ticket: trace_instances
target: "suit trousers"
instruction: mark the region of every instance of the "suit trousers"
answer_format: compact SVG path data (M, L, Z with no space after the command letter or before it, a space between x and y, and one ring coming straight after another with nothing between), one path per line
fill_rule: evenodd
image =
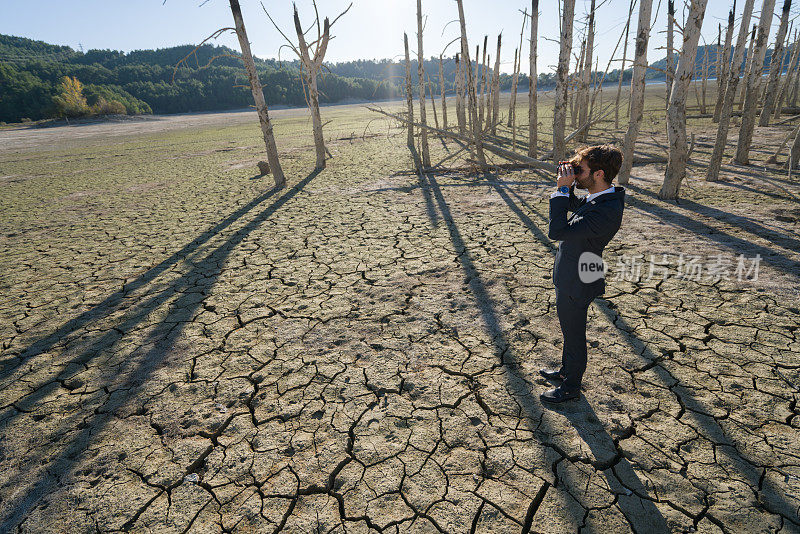
M583 375L587 366L586 328L588 308L594 297L586 298L573 297L556 288L556 303L557 313L563 337L562 364L560 371L565 378L563 388L570 390L575 390L580 388Z

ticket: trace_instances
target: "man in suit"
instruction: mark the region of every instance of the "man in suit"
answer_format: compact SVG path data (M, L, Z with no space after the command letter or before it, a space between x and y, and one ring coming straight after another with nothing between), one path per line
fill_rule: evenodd
M563 336L562 363L558 370L541 369L540 374L546 379L561 385L540 395L542 401L556 403L579 398L582 378L587 366L586 325L588 308L593 299L605 293L603 250L620 228L624 209L625 188L611 184L622 164L622 152L609 144L581 148L570 161L559 163L556 193L551 194L548 236L561 242L555 257L553 279L556 290L556 309ZM574 193L575 187L589 191L587 196L579 198ZM572 211L573 215L568 218L567 211Z

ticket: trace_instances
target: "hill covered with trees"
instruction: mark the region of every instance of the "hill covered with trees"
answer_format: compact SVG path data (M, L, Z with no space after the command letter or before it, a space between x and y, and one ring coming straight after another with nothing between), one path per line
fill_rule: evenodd
M202 45L177 69L179 62L191 54L195 47L187 45L154 50L138 50L127 53L109 50L90 50L84 53L71 48L14 36L0 35L0 121L8 122L109 113L175 113L247 108L252 101L246 76L237 52L227 47ZM320 99L323 104L353 100L382 100L400 97L405 68L402 63L386 60L358 60L327 65L320 82ZM256 65L268 105L303 106L305 102L298 61L280 63L271 59L256 59ZM454 91L455 62L452 56L442 61L447 92ZM651 64L653 69L648 72L648 79L664 79L663 69L666 59ZM554 73L539 74L538 87L546 89L555 85ZM698 49L697 69L702 65L702 55L707 49L712 67L716 59L714 45ZM438 57L425 61L425 72L438 73ZM507 91L512 85L512 75L501 73L500 88ZM617 68L605 77L605 82L616 82L621 72ZM431 91L440 92L436 73L431 79ZM520 90L527 89L528 79L523 73L519 78ZM630 77L631 69L625 69L623 80ZM593 78L600 79L603 73L594 73ZM415 59L411 68L416 72Z

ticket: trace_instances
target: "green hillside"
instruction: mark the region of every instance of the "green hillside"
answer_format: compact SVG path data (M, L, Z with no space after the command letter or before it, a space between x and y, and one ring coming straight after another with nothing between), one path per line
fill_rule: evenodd
M114 113L176 113L247 108L252 101L245 72L235 51L226 47L203 45L177 70L176 65L194 50L194 46L186 45L154 50L138 50L127 53L109 50L90 50L84 53L70 48L14 36L0 35L0 122L15 122L56 117ZM357 60L326 65L326 70L320 81L321 103L333 103L348 100L382 100L401 97L400 85L406 69L403 64L387 60L374 61ZM305 102L297 61L279 63L274 60L256 59L256 66L268 105L304 106ZM452 93L455 76L455 60L450 56L443 63L446 90ZM431 90L438 93L438 59L425 60L426 72L431 74ZM714 45L698 49L696 69L701 70L704 53L708 52L712 75L716 58ZM647 79L664 79L665 58L651 64ZM539 74L539 88L546 89L554 86L554 73ZM502 90L511 89L512 77L502 73L500 83ZM617 82L620 73L618 68L606 75L605 82ZM519 82L523 92L528 84L527 76L521 74ZM624 80L631 76L630 68L623 73ZM593 73L595 80L603 73Z

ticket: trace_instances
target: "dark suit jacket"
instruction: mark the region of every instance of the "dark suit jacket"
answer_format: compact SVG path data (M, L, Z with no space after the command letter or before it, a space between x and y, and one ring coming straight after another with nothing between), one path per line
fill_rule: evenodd
M589 251L601 257L603 250L620 228L624 209L625 188L616 185L613 192L602 194L587 203L585 197L578 198L571 187L569 197L559 196L550 199L550 210L548 235L551 239L562 240L555 257L553 280L556 287L565 293L582 300L601 296L605 290L605 277L590 283L585 283L580 280L578 269L579 258L583 252ZM568 210L575 213L568 219L567 214Z

